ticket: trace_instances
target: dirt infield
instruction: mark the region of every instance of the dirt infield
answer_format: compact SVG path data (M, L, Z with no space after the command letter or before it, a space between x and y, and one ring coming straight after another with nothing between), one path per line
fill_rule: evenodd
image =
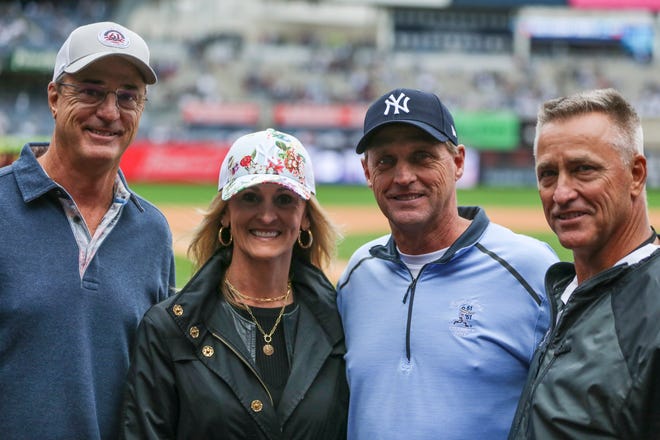
M325 210L344 235L378 232L386 233L388 229L387 220L377 208L370 207L366 208L360 207L332 207ZM486 208L488 215L492 221L506 226L517 232L549 231L542 212L538 209L512 208L501 208ZM171 206L161 207L168 220L173 233L175 252L179 254L184 254L194 229L202 219L202 208Z
M336 224L344 235L374 233L380 232L385 233L389 230L387 221L377 207L332 207L326 209L327 213ZM551 232L546 222L542 211L538 208L514 208L492 207L485 206L485 210L491 221L500 224L520 233L545 232ZM172 230L175 254L185 255L191 237L195 228L201 220L203 208L172 206L160 206L168 220ZM345 261L336 261L330 269L328 276L333 281L337 280L346 263ZM650 212L652 225L660 226L660 209L655 209Z
M344 235L353 234L360 234L376 232L388 232L388 225L386 219L378 209L373 207L332 207L325 210L338 226ZM538 232L550 232L541 209L535 208L518 208L484 207L491 221L505 226L517 232L523 233ZM173 233L175 248L176 253L184 254L194 229L202 219L202 208L174 206L162 206L161 208L168 220ZM660 224L660 209L650 210L651 223L657 228Z

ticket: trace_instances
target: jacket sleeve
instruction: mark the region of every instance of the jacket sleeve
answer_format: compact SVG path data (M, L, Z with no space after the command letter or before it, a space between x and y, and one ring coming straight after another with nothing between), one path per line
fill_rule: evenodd
M160 440L176 438L176 430L178 414L178 397L175 384L173 365L169 349L162 334L163 331L147 312L138 329L136 342L128 375L122 410L121 439L156 439Z
M646 439L656 438L660 430L660 343L656 341L655 346L649 347L649 357L640 368L640 374L634 380L624 411L622 411L621 438L642 438Z

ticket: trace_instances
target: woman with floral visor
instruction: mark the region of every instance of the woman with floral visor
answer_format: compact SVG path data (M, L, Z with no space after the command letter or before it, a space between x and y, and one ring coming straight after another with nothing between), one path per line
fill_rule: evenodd
M346 436L348 392L344 368L344 338L335 302L335 290L322 271L333 255L338 235L316 200L312 164L308 153L295 137L272 129L242 136L232 145L221 166L218 193L200 225L189 248L189 256L200 269L179 293L155 306L146 314L140 326L129 375L124 407L124 438L149 439L340 439Z

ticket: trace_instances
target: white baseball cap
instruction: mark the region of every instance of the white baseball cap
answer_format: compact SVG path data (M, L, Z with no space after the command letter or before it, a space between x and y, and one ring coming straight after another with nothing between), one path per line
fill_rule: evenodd
M248 134L237 139L233 144L224 159L220 169L218 191L222 190L222 199L227 200L240 191L262 183L273 183L281 185L297 193L301 198L308 200L315 191L315 182L311 158L299 140L291 135L270 128L266 130Z
M91 63L108 56L120 56L133 63L140 72L147 84L154 84L157 80L156 74L149 64L150 53L146 42L136 33L114 22L99 22L78 27L73 30L58 52L56 58L53 76L54 82L64 73L76 73Z

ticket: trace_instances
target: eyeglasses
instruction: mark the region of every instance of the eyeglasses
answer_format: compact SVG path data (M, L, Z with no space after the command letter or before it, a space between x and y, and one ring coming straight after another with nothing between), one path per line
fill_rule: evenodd
M146 96L142 95L135 90L117 89L114 91L106 89L100 86L89 84L81 85L59 82L56 84L63 86L73 88L76 97L81 103L89 105L99 105L104 102L109 93L115 94L116 98L116 105L121 108L127 110L135 110L144 104L147 100Z

